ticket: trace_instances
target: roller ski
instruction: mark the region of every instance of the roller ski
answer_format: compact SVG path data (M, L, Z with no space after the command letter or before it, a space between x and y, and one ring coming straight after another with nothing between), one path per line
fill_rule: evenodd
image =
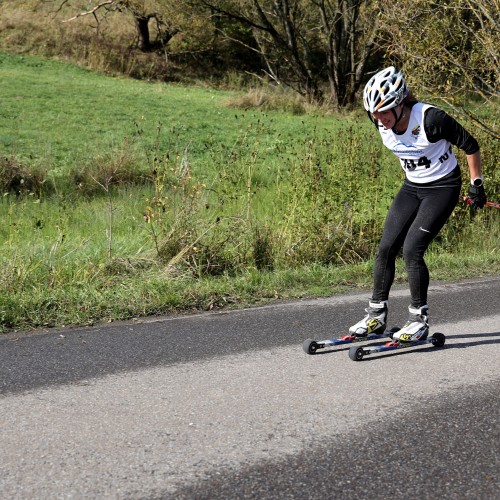
M306 339L303 343L303 350L308 354L314 355L319 350L347 344L371 341L391 338L393 331L385 331L380 334L371 333L366 336L347 335L327 340L318 340Z
M409 308L410 316L408 321L402 329L396 328L392 329L392 340L382 345L359 347L352 346L349 350L349 357L354 361L361 361L364 356L371 354L418 346L429 343L436 347L442 347L445 343L445 336L441 333L435 333L429 337L428 310L427 305L420 308Z
M387 309L387 302L376 303L370 302L366 311L368 315L349 329L349 334L341 337L325 340L318 341L310 339L306 339L303 343L303 350L308 354L314 355L319 350L347 344L371 341L387 338L392 338L392 334L399 329L386 331Z
M407 348L430 343L435 347L442 347L445 343L445 335L436 331L431 337L424 338L426 339L411 342L395 341L388 342L384 345L380 345L363 347L358 347L354 346L349 349L349 357L354 361L361 361L364 356L372 354Z

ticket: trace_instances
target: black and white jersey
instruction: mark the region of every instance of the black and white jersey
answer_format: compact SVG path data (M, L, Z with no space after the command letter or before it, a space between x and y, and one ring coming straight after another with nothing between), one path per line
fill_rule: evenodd
M431 105L418 102L412 106L407 130L403 133L399 133L379 127L380 134L384 145L394 153L399 159L408 181L417 184L431 183L444 177L453 171L457 165L457 161L451 145L455 145L468 154L472 154L479 150L478 143L458 122L441 110Z

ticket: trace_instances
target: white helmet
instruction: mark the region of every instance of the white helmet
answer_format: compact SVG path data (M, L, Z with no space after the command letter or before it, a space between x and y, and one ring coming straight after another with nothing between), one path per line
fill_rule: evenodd
M401 72L397 72L395 68L391 66L379 72L371 78L364 88L363 96L364 108L369 113L384 111L393 108L400 104L409 93Z

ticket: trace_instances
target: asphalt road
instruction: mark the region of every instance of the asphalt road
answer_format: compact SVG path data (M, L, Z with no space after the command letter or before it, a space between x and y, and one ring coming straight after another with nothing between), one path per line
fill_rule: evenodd
M500 453L499 424L500 277L449 284L431 284L431 330L445 332L447 339L444 349L423 346L364 358L360 363L349 360L346 348L336 348L310 357L300 346L305 338L327 339L343 333L362 314L368 297L366 293L286 303L247 310L161 318L81 329L66 329L28 334L19 333L0 336L0 499L108 498L146 499L362 499L366 498L423 499L500 499ZM408 301L406 289L394 290L390 303L390 325L404 323Z

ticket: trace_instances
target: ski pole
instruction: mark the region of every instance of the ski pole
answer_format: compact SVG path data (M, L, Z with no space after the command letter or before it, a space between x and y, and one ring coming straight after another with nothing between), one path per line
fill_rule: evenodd
M491 202L487 201L485 204L485 206L489 206L488 207L500 209L500 203ZM471 205L472 202L470 198L466 197L464 197L464 201L467 205Z

